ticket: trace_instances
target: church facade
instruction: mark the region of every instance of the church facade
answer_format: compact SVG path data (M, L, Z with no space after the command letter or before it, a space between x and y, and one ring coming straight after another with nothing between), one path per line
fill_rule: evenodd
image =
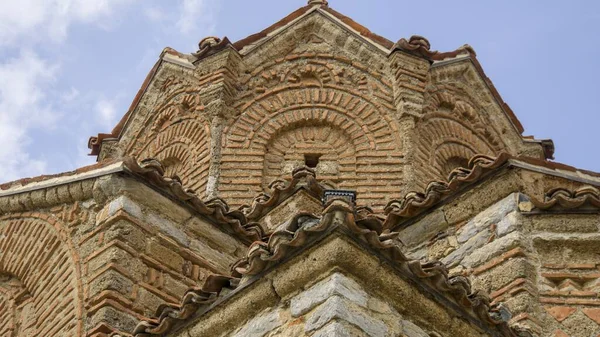
M98 163L63 174L24 179L0 185L0 336L137 336L305 336L440 337L463 336L600 336L600 174L553 162L553 141L523 136L523 127L485 74L472 47L465 45L451 52L433 51L427 38L415 35L392 43L331 8L325 0L314 0L261 32L234 43L225 38L203 38L196 53L185 54L166 47L130 107L113 131L90 138L89 146Z

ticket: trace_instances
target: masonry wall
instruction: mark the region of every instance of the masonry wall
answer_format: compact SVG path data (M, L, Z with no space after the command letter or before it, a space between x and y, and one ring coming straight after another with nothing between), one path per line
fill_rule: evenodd
M371 294L360 284L349 276L341 272L335 272L329 274L322 279L305 287L298 285L302 289L277 300L275 305L259 312L252 313L251 318L215 335L222 336L250 337L287 336L311 336L315 337L338 336L362 336L377 337L396 336L415 337L446 336L446 334L426 331L398 313L391 304L380 298ZM217 333L213 330L207 331L200 322L196 327L192 326L177 333L176 336L201 336L208 333ZM464 337L481 335L464 329ZM249 297L250 303L254 297Z
M511 193L481 211L461 216L462 220L453 222L455 215L442 209L435 210L422 219L401 231L401 238L410 257L425 259L440 259L451 269L451 273L469 276L474 288L489 293L494 302L503 302L513 313L511 324L524 326L540 336L564 336L585 337L600 335L600 309L598 281L600 274L598 265L600 217L597 213L587 214L533 214L528 212L527 197L519 193ZM453 204L453 208L457 211L470 209L469 204L462 200Z
M178 302L188 288L201 285L210 273L228 273L230 263L239 258L245 249L244 245L215 226L195 216L184 208L135 180L116 176L105 177L79 182L0 199L0 253L0 336L105 336L116 331L130 333L140 320L150 319L160 304Z

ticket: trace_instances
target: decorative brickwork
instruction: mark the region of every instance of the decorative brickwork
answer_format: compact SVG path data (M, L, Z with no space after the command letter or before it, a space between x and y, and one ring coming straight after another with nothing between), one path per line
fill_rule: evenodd
M304 166L305 155L319 155L320 164L317 169L323 179L330 180L339 187L356 189L364 203L381 207L390 196L399 195L402 170L402 158L397 131L398 127L392 116L391 88L381 75L349 60L331 55L298 54L292 55L260 68L251 73L246 84L250 91L242 94L236 108L241 114L225 129L220 191L224 197L230 199L234 205L250 198L264 188L274 179L287 174L295 167ZM240 170L244 171L244 180L238 179ZM377 182L372 180L377 175Z
M112 131L90 138L89 146L100 163L61 174L24 179L0 185L0 336L20 337L277 336L320 336L499 337L600 337L600 174L549 161L554 151L553 141L521 136L524 129L484 73L472 47L465 45L451 52L435 52L426 38L416 35L395 44L330 8L327 0L310 0L301 8L264 30L232 44L227 37L205 37L196 53L186 54L165 47L126 114ZM339 199L339 195L356 196L356 200Z
M145 121L132 142L126 147L124 154L133 156L141 159L152 158L160 160L165 169L165 175L170 177L176 175L181 178L182 182L204 196L208 177L210 161L210 132L209 123L204 115L204 106L198 93L198 88L173 77L164 80L160 88L163 97Z
M0 218L0 250L2 254L0 260L0 286L1 300L5 304L0 306L0 331L7 331L6 336L82 336L83 321L82 312L82 286L78 268L79 259L59 222L44 214L26 213Z

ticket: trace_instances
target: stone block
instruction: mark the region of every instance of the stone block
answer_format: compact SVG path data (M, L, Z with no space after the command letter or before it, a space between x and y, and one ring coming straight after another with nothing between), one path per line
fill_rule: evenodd
M153 213L151 213L146 215L144 219L148 224L158 229L162 233L173 239L181 245L189 248L189 238L187 234L177 226L177 224L165 218Z
M353 280L340 273L335 273L330 277L314 285L310 288L291 299L290 307L292 316L297 317L302 315L324 302L329 298L336 295L342 296L355 303L363 307L367 305L367 301L368 295L362 290L360 285Z
M462 265L472 268L482 264L503 253L513 248L524 245L525 238L518 232L513 232L505 236L485 245L486 246L481 245L479 249L473 250L462 260Z
M375 337L383 337L387 335L388 327L380 320L372 316L360 307L351 305L349 301L339 296L333 296L327 300L324 304L320 306L311 314L306 323L305 330L308 332L314 331L321 328L333 320L341 320L349 322L364 331L368 336Z
M399 239L408 247L412 247L417 246L428 240L440 231L446 230L448 226L442 210L438 210L433 213L425 217L416 223L400 231Z
M143 250L146 242L147 233L145 232L136 225L133 224L128 221L122 219L115 222L108 227L104 233L104 242L109 242L115 240L115 239L120 241L125 242L135 249L139 251Z
M485 229L478 233L460 246L455 250L447 256L441 260L450 267L453 267L459 264L463 264L463 260L469 256L478 248L483 247L487 243L489 239L492 234L489 228L485 228Z
M141 207L136 203L132 200L126 196L121 196L116 199L110 202L106 207L108 211L106 215L108 217L115 215L119 211L123 211L127 213L136 218L143 218L143 213Z
M97 326L103 323L107 325L115 328L122 331L132 331L135 327L139 320L135 317L114 308L110 306L104 306L99 309L92 315L88 318L87 323L90 327Z
M115 270L109 269L104 272L100 275L93 279L89 284L90 294L97 294L103 291L109 290L117 292L127 297L131 295L134 283L128 278Z
M463 243L469 240L478 233L487 228L493 224L497 224L509 213L517 210L517 198L515 194L511 194L478 214L472 219L462 228L459 230L457 239L459 243Z
M180 255L174 252L170 249L162 245L156 240L149 240L146 247L146 253L156 260L178 272L182 272L183 268L184 260Z
M225 273L229 270L229 266L236 261L235 257L221 253L221 252L214 249L205 242L204 243L204 239L200 240L192 239L190 243L190 249L197 254L202 257L212 265Z
M497 236L500 237L504 236L516 230L519 225L518 212L513 211L507 215L498 222L496 227L497 229Z
M134 257L124 250L116 246L112 246L105 249L96 255L88 261L87 269L90 274L97 270L103 267L108 263L113 262L121 264L125 261L133 259Z
M362 332L347 324L341 323L343 322L338 322L334 321L334 322L328 324L324 327L313 334L312 337L350 337L359 336Z
M404 336L409 337L429 337L430 335L424 331L419 327L413 323L407 320L402 320L402 332Z
M215 246L218 250L228 254L233 254L237 249L245 246L229 235L218 229L213 225L201 219L193 217L184 224L184 228L191 231L193 234L206 239L206 241ZM242 248L238 250L245 251Z
M261 337L282 325L283 323L281 319L280 314L278 309L271 309L253 318L248 322L239 330L232 336L237 337Z

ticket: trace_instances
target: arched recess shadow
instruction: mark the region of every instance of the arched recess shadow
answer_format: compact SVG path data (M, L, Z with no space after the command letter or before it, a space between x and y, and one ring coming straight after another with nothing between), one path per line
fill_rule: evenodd
M82 287L78 263L79 259L68 237L58 222L47 219L34 217L30 215L15 216L0 218L0 275L5 275L14 284L19 284L31 299L27 302L29 306L28 310L19 314L2 312L2 310L10 310L6 307L0 308L0 327L26 318L32 336L81 336L83 332Z

